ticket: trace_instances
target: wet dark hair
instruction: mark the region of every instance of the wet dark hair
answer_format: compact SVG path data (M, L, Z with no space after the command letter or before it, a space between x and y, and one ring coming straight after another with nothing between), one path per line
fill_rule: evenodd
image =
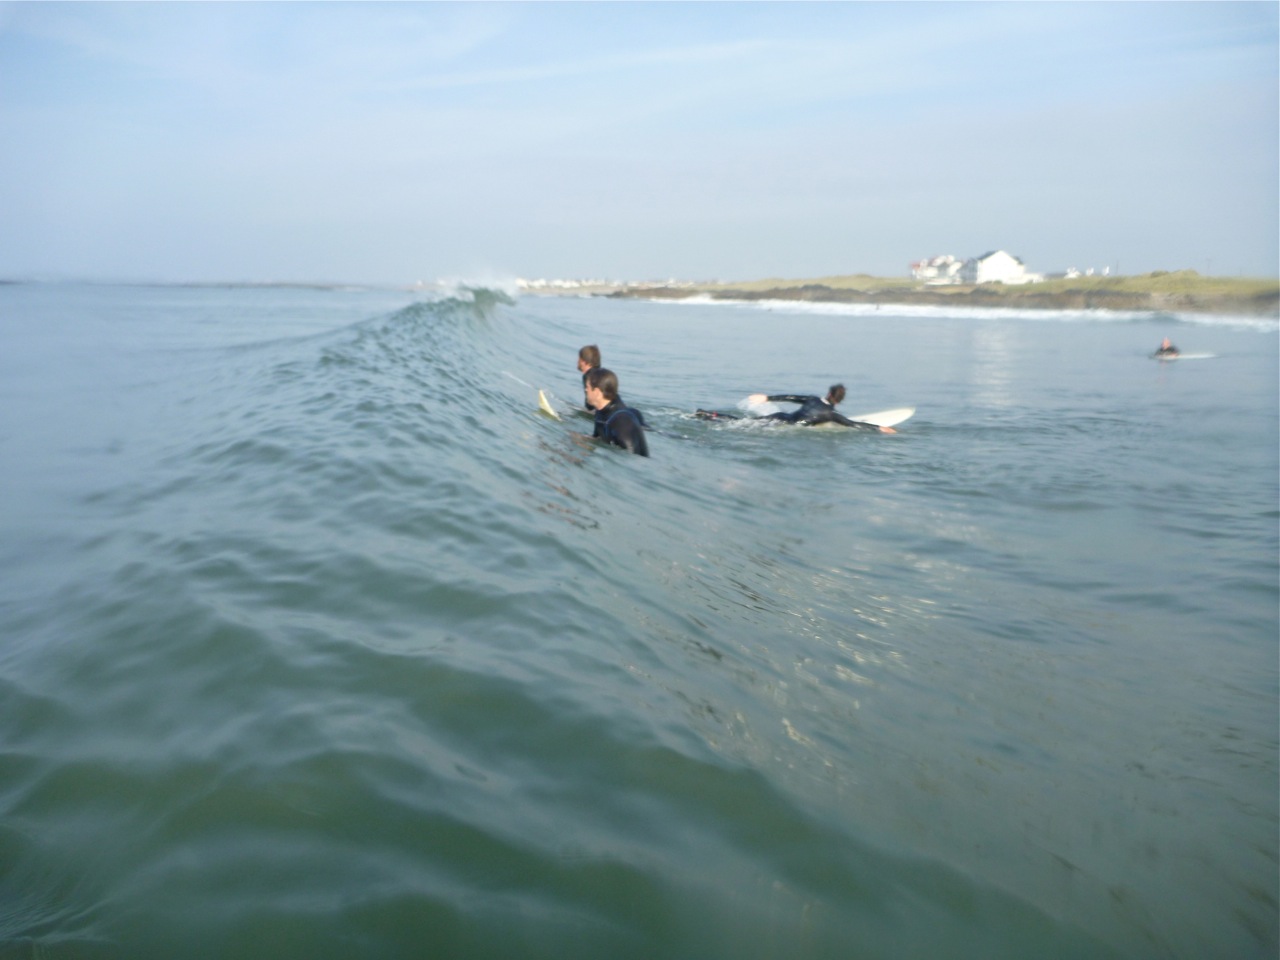
M600 367L595 367L586 372L584 385L600 390L607 401L612 401L618 397L618 383L616 375L610 370Z
M827 398L833 406L839 404L844 398L846 393L845 388L842 384L835 384L830 387Z
M593 368L599 367L601 363L601 357L599 348L595 345L588 345L582 347L579 352L579 359Z

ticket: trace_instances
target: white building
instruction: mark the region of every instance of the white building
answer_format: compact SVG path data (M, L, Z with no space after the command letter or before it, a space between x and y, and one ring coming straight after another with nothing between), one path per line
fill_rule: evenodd
M997 250L966 261L959 271L959 283L976 284L998 282L1008 284L1023 284L1040 282L1044 279L1043 275L1028 272L1021 260L1002 250Z
M1054 276L1060 276L1066 279L1073 279L1083 277L1091 277L1095 275L1095 270L1091 267L1083 271L1075 267L1070 267L1063 274ZM1100 272L1101 276L1110 276L1110 266L1106 266Z
M963 265L961 261L950 254L931 257L911 264L912 275L914 279L933 285L959 283L958 275Z

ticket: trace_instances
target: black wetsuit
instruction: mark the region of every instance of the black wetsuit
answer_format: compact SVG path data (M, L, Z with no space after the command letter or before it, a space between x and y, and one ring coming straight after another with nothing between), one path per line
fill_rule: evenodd
M595 425L594 436L607 442L621 447L633 453L647 457L649 453L645 436L643 415L639 411L625 405L620 398L616 398L604 408L595 412Z
M787 395L769 395L766 399L770 402L785 402L802 404L798 410L790 413L777 413L768 415L765 419L808 425L815 425L832 422L848 427L867 430L879 430L877 426L848 419L836 411L834 405L817 396Z

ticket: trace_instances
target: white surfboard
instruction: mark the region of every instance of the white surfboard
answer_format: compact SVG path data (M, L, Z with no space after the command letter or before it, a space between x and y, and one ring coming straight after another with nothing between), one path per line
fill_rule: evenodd
M915 414L916 408L912 407L904 407L853 416L849 418L854 421L889 427L894 426L908 419Z
M897 408L893 409L851 416L848 419L858 422L871 424L883 427L892 427L910 418L915 413L915 408ZM835 430L848 429L841 424L833 421L810 425L805 429L830 429Z
M902 407L848 417L854 421L873 424L879 426L891 427L908 419L915 414L916 407ZM779 410L776 404L766 401L753 403L749 397L738 404L739 408L749 412L754 416L762 417ZM816 425L823 426L841 427L836 423Z
M1216 358L1216 354L1200 352L1202 353L1181 353L1174 355L1167 355L1151 354L1152 358L1162 362L1169 362L1183 360L1199 360Z
M538 389L538 407L540 412L559 421L561 417L551 405L542 389Z

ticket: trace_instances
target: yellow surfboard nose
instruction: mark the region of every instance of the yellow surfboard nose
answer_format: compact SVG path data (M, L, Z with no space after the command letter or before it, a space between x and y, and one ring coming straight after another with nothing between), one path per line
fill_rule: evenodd
M556 420L561 419L559 415L551 405L542 389L538 389L538 406L540 411Z

